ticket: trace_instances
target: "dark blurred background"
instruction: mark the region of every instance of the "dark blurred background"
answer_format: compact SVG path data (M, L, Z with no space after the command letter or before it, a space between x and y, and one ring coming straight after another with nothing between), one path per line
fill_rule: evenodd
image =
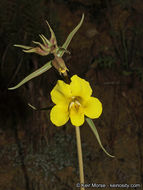
M15 44L32 45L32 40L36 41L40 40L38 35L42 33L48 38L50 38L49 30L45 20L48 20L57 37L58 45L62 46L68 35L79 22L83 13L86 15L82 26L72 40L68 48L72 55L64 55L65 62L70 71L69 75L77 74L90 82L93 89L93 95L100 99L103 105L103 112L100 118L94 121L100 135L102 143L108 152L117 157L109 158L100 148L95 137L86 123L81 128L81 136L82 140L85 178L85 183L97 183L106 184L108 189L110 189L108 185L113 183L124 184L140 184L134 188L130 189L140 189L143 182L143 130L142 126L143 120L143 21L143 4L142 0L46 0L20 0L2 0L0 3L0 190L68 190L76 189L76 184L79 180L78 164L76 147L75 130L73 126L69 123L60 128L56 127L50 122L49 111L34 111L27 105L30 103L39 108L51 105L50 93L60 76L53 67L42 75L30 81L18 89L9 92L7 88L15 85L19 82L26 76L46 63L50 58L41 56L34 54L26 54L19 48L12 46Z

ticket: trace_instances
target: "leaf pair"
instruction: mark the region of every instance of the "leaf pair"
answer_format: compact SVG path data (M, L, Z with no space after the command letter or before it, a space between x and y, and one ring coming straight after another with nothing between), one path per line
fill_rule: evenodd
M57 45L57 41L54 33L48 22L46 21L49 27L51 33L51 37L49 41L45 36L41 34L40 37L43 42L43 44L42 44L39 42L32 41L36 44L40 46L35 47L26 46L22 45L14 45L14 46L23 48L24 49L23 51L27 53L37 53L43 56L50 54L48 53L52 53L57 57L62 57L66 51L68 53L67 48L73 37L78 30L81 26L83 22L84 18L84 14L82 14L82 17L80 22L79 23L68 36L65 42L62 47L58 47ZM52 67L52 61L47 62L45 65L38 69L37 70L26 77L19 83L15 86L7 89L12 90L16 89L24 84L30 80L40 75L48 70Z

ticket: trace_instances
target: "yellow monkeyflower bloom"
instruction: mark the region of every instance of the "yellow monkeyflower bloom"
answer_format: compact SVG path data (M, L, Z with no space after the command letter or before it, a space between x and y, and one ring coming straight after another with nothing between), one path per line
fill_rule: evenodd
M91 97L92 93L92 90L89 83L85 80L81 78L76 75L75 75L71 77L71 83L67 85L64 81L58 80L58 81L56 85L51 92L51 97L52 101L56 104L52 109L50 113L50 118L53 124L57 126L61 126L65 124L69 119L70 117L71 123L75 126L81 126L84 122L84 115L92 119L98 118L101 115L102 111L102 105L100 101L96 98L95 97Z

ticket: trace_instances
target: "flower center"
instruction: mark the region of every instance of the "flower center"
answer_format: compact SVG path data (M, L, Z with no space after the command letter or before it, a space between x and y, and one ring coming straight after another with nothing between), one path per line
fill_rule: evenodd
M81 105L78 99L79 98L77 98L73 96L72 99L72 100L69 105L69 110L74 109L76 111L78 111Z

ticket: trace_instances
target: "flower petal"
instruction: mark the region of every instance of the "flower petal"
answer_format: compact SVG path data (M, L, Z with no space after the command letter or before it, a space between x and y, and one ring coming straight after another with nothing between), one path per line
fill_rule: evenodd
M85 99L88 97L90 97L92 93L92 90L90 86L89 82L88 82L81 78L76 75L75 75L71 77L71 81L72 81L70 84L70 86L72 93L73 96L80 96L84 98Z
M79 111L75 110L77 109L71 108L70 113L70 117L71 123L75 126L81 126L84 122L84 113L82 108L81 107L77 110Z
M91 97L87 100L86 100L83 106L84 106L84 114L90 118L95 119L93 118L97 118L101 115L102 111L102 105L100 101L96 98L92 97Z
M71 94L70 86L62 81L60 80L59 79L56 85L51 92L51 97L52 101L56 104L68 104L70 100Z
M65 124L69 119L69 115L68 108L67 106L57 105L55 105L52 109L50 113L50 119L54 125L55 124L57 126L61 126Z

